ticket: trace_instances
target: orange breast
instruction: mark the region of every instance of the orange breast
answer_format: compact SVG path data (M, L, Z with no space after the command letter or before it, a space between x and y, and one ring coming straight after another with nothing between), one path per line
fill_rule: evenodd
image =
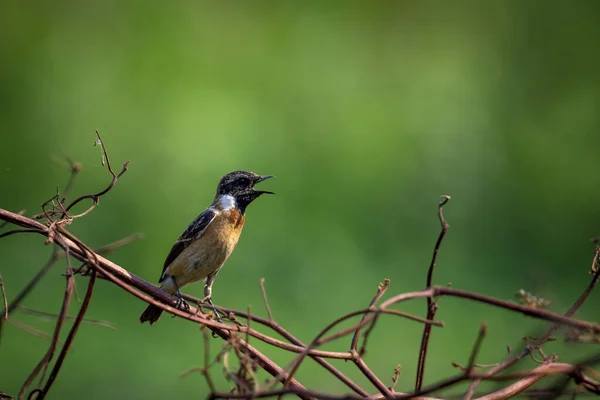
M204 279L210 274L218 269L222 266L233 251L239 239L244 224L245 216L234 209L219 212L214 219L208 226L200 238L192 243L171 263L166 272L176 278L179 287ZM166 285L170 285L167 281Z
M228 250L227 257L235 247L239 239L245 220L245 216L235 209L224 211L219 213L208 227L203 236L211 237L213 242L216 247L224 247L224 250Z

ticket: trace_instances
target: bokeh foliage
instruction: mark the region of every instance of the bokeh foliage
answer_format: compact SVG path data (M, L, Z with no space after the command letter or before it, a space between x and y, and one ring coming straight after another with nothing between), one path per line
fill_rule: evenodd
M451 227L439 259L435 282L510 299L521 287L553 301L552 310L564 311L587 283L592 250L587 238L599 234L599 184L598 173L600 81L600 2L529 1L219 2L94 1L22 2L4 1L0 18L0 149L0 206L15 211L25 208L30 216L69 176L51 157L66 154L85 165L74 191L78 195L104 186L109 178L93 145L95 127L102 133L115 166L130 158L130 170L93 213L70 228L90 246L100 246L135 232L144 232L144 239L118 251L110 259L153 282L174 239L211 200L219 177L230 170L247 169L279 177L263 186L278 193L251 205L240 245L219 276L214 289L216 303L264 314L258 282L264 276L276 320L307 342L334 317L367 304L381 280L391 278L390 293L422 289L437 232L436 203L442 193L453 197L445 212ZM118 330L84 325L49 398L186 398L206 395L207 387L200 375L179 378L181 372L202 362L201 336L196 326L166 317L150 329L137 321L144 304L106 283L99 283L88 316L117 322ZM448 326L433 330L426 383L455 373L451 361L465 362L481 320L489 322L489 333L479 358L484 364L505 358L507 344L519 348L521 335L538 333L544 324L456 299L442 300L438 315ZM398 387L407 390L413 386L421 327L413 322L384 318L373 335L366 360L381 377L391 376L396 363L404 368ZM15 394L49 342L7 325L0 348L0 390ZM0 241L0 269L10 298L43 265L49 253L40 237L14 236ZM64 283L60 264L25 302L27 306L50 312L58 311ZM308 362L299 376L305 385L327 391L346 390ZM53 322L17 314L13 317L50 332ZM566 356L581 354L582 348L554 344L548 348ZM597 318L595 293L579 317ZM424 301L404 306L404 310L425 314ZM275 351L274 360L285 364L291 356ZM202 284L186 289L200 297ZM343 350L350 342L332 346Z

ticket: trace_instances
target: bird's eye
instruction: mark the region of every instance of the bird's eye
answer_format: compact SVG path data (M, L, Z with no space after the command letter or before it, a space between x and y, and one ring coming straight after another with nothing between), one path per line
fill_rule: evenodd
M248 178L244 177L243 177L239 179L238 180L238 184L241 186L249 186L250 184L250 180Z

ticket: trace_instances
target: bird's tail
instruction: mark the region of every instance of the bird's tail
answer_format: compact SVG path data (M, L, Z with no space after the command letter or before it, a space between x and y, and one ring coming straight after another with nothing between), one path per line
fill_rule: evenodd
M161 315L163 311L163 309L151 304L145 310L141 315L140 318L140 322L143 323L147 321L148 321L150 325L151 325L158 320Z

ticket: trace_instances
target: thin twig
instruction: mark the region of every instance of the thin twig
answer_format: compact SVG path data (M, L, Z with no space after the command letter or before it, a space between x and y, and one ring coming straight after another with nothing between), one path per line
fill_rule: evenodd
M204 367L196 367L186 371L180 375L182 378L186 377L192 372L197 371L201 373L204 377L211 392L215 392L216 388L213 381L209 371L210 365L210 352L209 337L208 330L204 328L201 331L203 336L204 356Z
M230 337L229 331L233 329L244 332L245 327L237 327L217 322L200 316L197 309L190 306L190 311L186 312L174 307L175 299L161 290L127 271L99 255L95 255L98 261L94 266L103 275L109 280L128 292L148 303L155 305L170 313L208 326L220 336L225 339ZM243 342L242 350L251 354L263 369L273 376L288 376L277 364L253 347ZM73 257L85 262L86 258L81 251L73 241L74 236L64 230L55 242L64 248L70 247ZM284 348L292 348L293 346L271 338L257 332L251 331L252 336ZM297 380L291 379L291 385L304 388ZM0 218L5 210L0 209ZM134 289L143 290L142 294ZM336 356L335 352L330 352Z
M376 309L370 308L365 310L361 310L349 313L335 320L322 329L309 345L292 361L288 379L291 379L297 371L305 357L316 347L333 340L349 334L371 322L378 313L388 311L382 308ZM337 325L344 321L357 315L363 314L368 311L374 312L375 315L367 317L355 325L325 337L326 334ZM350 351L349 354L351 359L357 364L360 357L357 352ZM389 390L384 386L385 389L381 388L386 397L390 396ZM375 377L366 376L373 382ZM284 382L284 387L287 385Z
M474 368L475 363L477 355L481 347L483 340L486 335L487 331L487 325L483 322L480 327L479 333L470 355L466 370L466 374L469 375L471 374Z
M25 306L20 305L16 307L17 311L43 318L49 319L54 321L58 318L58 314L38 310L30 308ZM82 322L89 325L95 325L104 327L112 329L116 329L117 325L111 321L89 318L84 318ZM76 317L66 316L66 321L72 321Z
M36 274L21 291L10 303L1 314L9 315L20 303L29 293L37 284L57 260L57 252L56 247L53 247L53 251L52 254L47 262ZM0 319L0 332L2 327L2 319Z
M8 320L8 302L3 279L1 273L0 275L0 288L2 295L4 307L3 319Z
M451 288L432 286L430 279L426 290L398 295L380 305L346 315L345 318L361 315L361 322L341 331L325 332L316 341L307 346L289 339L292 344L283 342L255 330L252 326L261 319L245 312L248 322L245 326L239 321L238 325L222 324L209 319L202 313L195 315L192 308L189 313L173 308L174 298L164 293L156 295L160 290L96 254L64 228L70 221L54 220L42 229L32 230L46 236L64 249L66 253L89 265L93 273L116 284L147 303L156 305L167 311L210 328L230 343L240 362L239 375L230 375L242 393L233 393L247 397L262 397L268 392L251 390L252 379L256 385L255 367L259 366L287 385L283 390L269 392L273 396L281 396L285 393L292 393L304 398L358 398L358 395L331 396L306 389L293 378L293 371L289 374L247 343L251 336L271 345L299 353L297 360L308 356L323 361L321 357L332 357L352 360L368 379L379 389L380 393L371 398L406 398L424 394L450 386L457 382L469 379L488 379L473 373L475 358L485 334L484 326L472 351L467 369L459 376L442 381L419 392L404 394L384 387L380 380L368 367L358 352L349 355L339 352L330 352L316 349L317 346L353 333L358 337L358 331L368 325L365 340L381 313L398 314L402 312L385 308L412 298L425 298L434 305L434 299L444 296L458 297L521 313L552 322L557 326L571 326L583 331L600 332L600 325L559 315L555 313ZM582 374L578 365L572 365L574 369L558 372L573 378L589 391L597 390L598 385ZM266 297L263 280L261 287L270 321L264 320L269 328L286 332L274 322ZM53 203L47 214L50 218L55 218L57 213L66 212L60 203ZM10 214L9 219L19 221L18 225L27 228L38 228L25 219L16 219ZM427 324L442 324L431 319L421 320ZM491 379L508 379L507 375L489 377ZM494 392L491 398L500 399L499 394ZM107 159L109 171L116 177ZM0 219L4 219L3 210L0 209ZM107 157L106 150L103 146L103 154ZM532 375L522 375L528 379ZM228 398L236 398L229 393ZM212 387L213 396L217 394ZM45 392L37 390L38 395ZM243 314L235 311L236 316ZM543 376L551 375L544 372ZM292 366L298 367L299 363Z
M313 354L309 354L310 357L332 374L356 393L362 397L367 397L369 394L357 384L324 359ZM271 329L286 339L292 344L306 349L306 345L295 337L285 329L274 322L257 316L252 316L252 319L256 322ZM184 298L194 304L197 304L202 300L185 294L183 294ZM243 312L235 311L238 316L249 318L249 316ZM220 307L227 315L235 310Z
M67 353L80 325L83 320L91 299L96 279L96 271L94 270L90 275L87 291L77 315L66 339L62 349L43 389L36 399L37 400L43 400L54 382L61 368Z
M363 374L378 390L386 399L394 398L394 396L390 390L377 376L368 366L364 360L360 356L354 360L355 364L358 368Z
M443 242L443 240L449 228L448 224L444 218L443 213L443 206L450 200L450 196L442 196L442 200L438 205L438 216L441 226L441 230L435 245L430 265L427 276L426 284L426 288L430 288L432 285L433 275L436 264L438 253ZM417 371L415 387L415 391L419 391L422 386L424 375L427 351L431 332L431 325L424 325L417 367ZM427 299L427 320L433 320L437 310L437 304L433 302L433 298L429 297Z
M34 328L13 318L7 320L9 323L24 331L28 333L41 338L50 340L52 337L51 335L47 333ZM63 343L60 339L57 344L61 344Z
M30 233L35 232L39 233L39 229L31 228L17 228L19 229L14 229L0 234L0 239L14 234L21 233Z
M69 212L74 206L78 204L82 201L87 199L91 199L93 201L93 205L87 210L78 216L83 216L93 209L99 202L99 198L110 191L114 187L118 180L128 169L129 161L126 161L123 165L122 169L117 175L112 168L106 147L97 129L96 134L98 138L98 143L100 144L105 162L108 170L112 177L112 179L108 186L104 189L94 194L89 194L83 195L71 202L65 209L66 212Z
M66 286L60 313L58 318L56 324L50 345L48 350L40 361L28 377L21 388L18 397L19 400L23 400L26 392L29 386L40 372L46 367L51 360L53 356L59 339L59 335L63 325L67 311L69 307L73 291L74 279L73 275L66 275Z
M390 391L394 392L400 376L401 374L401 365L399 364L395 367L394 371L394 375L392 377L392 384L390 387Z
M81 171L81 164L72 160L72 159L67 156L63 156L63 159L67 162L70 169L70 173L68 181L63 192L63 196L60 202L61 204L65 202L73 186L78 173ZM58 162L59 160L57 157L56 161Z
M268 300L266 291L264 285L265 281L264 277L260 277L260 285L261 291L263 298L264 304L267 311L267 313L271 322L274 322L274 320Z
M379 284L377 291L375 295L369 304L369 308L374 306L384 294L388 288L390 283L390 280L386 278L383 283ZM359 337L360 333L360 329L357 329L352 339L350 347L350 351L356 351ZM362 317L361 322L366 318L368 314L364 314Z
M391 304L395 304L416 298L448 296L466 299L490 305L539 319L557 323L566 326L570 326L593 332L600 332L600 325L595 323L574 319L549 311L515 303L508 301L480 294L443 286L432 286L431 288L416 292L408 292L397 295L387 300L379 307L383 309L388 308Z
M525 357L530 354L530 350L532 347L539 347L549 339L555 331L559 329L563 324L556 323L551 326L535 340L521 352L515 356L509 358L484 373L486 377L492 376L509 368ZM600 279L600 268L596 268L600 259L600 246L596 245L592 262L592 271L596 270L591 280L583 292L576 300L572 306L564 313L564 318L570 318L581 307L597 284ZM473 396L477 387L481 383L481 379L472 381L465 395L465 400L470 400Z
M134 233L114 242L108 244L104 246L94 249L95 253L100 254L107 254L111 253L116 250L131 243L140 239L143 237L143 233Z

